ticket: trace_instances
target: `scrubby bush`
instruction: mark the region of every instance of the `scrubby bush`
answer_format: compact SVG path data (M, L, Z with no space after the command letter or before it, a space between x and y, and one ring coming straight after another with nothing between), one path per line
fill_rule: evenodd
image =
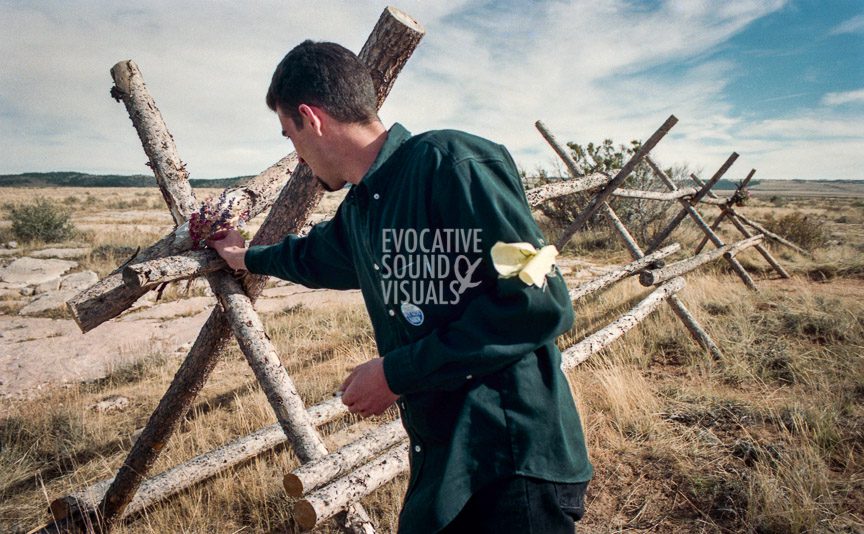
M793 212L777 218L769 213L763 225L770 231L788 239L806 249L815 249L826 245L829 238L829 235L825 228L825 222L812 215L806 215L799 212Z
M74 226L71 221L69 210L47 199L39 199L33 203L11 207L12 233L18 240L25 242L36 241L61 241L71 238L75 232Z
M648 243L663 225L673 211L677 209L677 203L631 198L613 198L608 201L618 215L639 242ZM641 147L641 141L634 140L628 145L617 145L609 138L600 143L589 143L583 146L576 143L566 143L579 171L584 174L603 173L614 176ZM548 200L538 207L554 225L562 229L567 227L584 208L597 191L587 191ZM646 191L668 191L663 183L655 176L649 166L643 163L635 168L624 181L621 187ZM606 242L615 247L618 240L611 234L602 209L588 223L588 228L610 232L610 238ZM692 186L688 177L691 169L685 167L664 169L665 173L675 182L685 186ZM544 173L536 178L540 185L554 181Z

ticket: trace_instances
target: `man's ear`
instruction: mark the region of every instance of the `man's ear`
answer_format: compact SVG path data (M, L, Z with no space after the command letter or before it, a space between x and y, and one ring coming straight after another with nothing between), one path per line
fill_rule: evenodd
M320 108L301 103L298 107L298 111L303 119L304 123L310 127L318 136L322 135L323 124L326 119L324 116L324 111Z

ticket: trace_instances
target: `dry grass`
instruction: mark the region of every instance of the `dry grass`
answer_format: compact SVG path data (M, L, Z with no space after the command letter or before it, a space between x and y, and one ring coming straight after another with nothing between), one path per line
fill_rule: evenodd
M862 225L864 206L851 201L838 207L810 202L808 210L825 218L829 233L844 235L843 241L816 250L816 261L772 248L794 277L791 281L774 280L764 261L751 250L739 257L755 274L761 292L752 294L719 262L689 277L681 298L724 351L724 359L714 363L693 341L665 306L615 344L567 374L583 420L596 475L588 490L588 511L579 532L655 531L660 532L859 532L864 530L864 287L858 268L864 264ZM48 500L113 474L129 447L129 436L144 423L178 367L180 355L151 354L136 365L118 369L101 381L53 390L35 400L2 401L0 409L0 531L21 532L48 520ZM280 487L281 474L298 463L291 452L282 448L157 506L122 526L118 532L254 532L291 531L289 506ZM361 306L335 305L313 311L298 306L264 318L270 334L307 404L328 398L353 366L376 355L371 327ZM156 472L275 420L245 361L235 347L219 364L197 404L162 454ZM577 305L574 329L559 339L561 347L569 346L638 302L647 290L631 279ZM406 481L404 475L362 501L382 532L394 531ZM591 235L579 237L573 249L599 262L627 260L620 249L590 249ZM331 445L343 441L346 429L370 424L349 416L322 429ZM123 412L97 413L88 407L111 394L129 397L131 406ZM122 246L155 237L105 233L100 244ZM769 210L790 210L796 199L780 209L760 200L744 210L757 219ZM691 247L698 236L686 226L674 236ZM846 265L823 277L812 274L829 266ZM394 418L393 410L371 422ZM735 239L727 228L723 238Z

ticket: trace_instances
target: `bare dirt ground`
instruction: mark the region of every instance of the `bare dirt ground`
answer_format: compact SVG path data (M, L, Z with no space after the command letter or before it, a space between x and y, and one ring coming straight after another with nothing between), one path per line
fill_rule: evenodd
M193 297L136 309L85 334L81 333L73 320L0 315L0 396L26 396L36 394L45 387L96 380L109 375L114 369L134 363L147 355L166 353L185 353L191 345L216 302L214 297ZM359 291L314 290L291 284L267 289L256 305L259 313L270 313L294 306L302 305L312 310L338 302L363 303Z

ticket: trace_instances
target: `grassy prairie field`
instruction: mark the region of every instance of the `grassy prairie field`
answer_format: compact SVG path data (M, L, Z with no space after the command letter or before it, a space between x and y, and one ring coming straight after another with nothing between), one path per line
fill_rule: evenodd
M782 281L752 249L737 256L756 279L760 292L748 291L723 263L713 263L686 277L687 285L679 295L725 353L715 362L695 343L666 306L608 348L567 373L583 422L596 474L587 494L587 512L579 532L863 532L864 524L864 201L852 197L757 197L740 210L751 218L812 241L814 259L774 245L769 247L793 277ZM23 532L51 520L46 508L52 499L111 476L123 460L134 431L144 425L184 355L157 352L115 369L103 379L43 390L37 397L0 399L0 532ZM293 531L290 505L281 486L282 474L298 465L295 456L283 447L153 507L117 528L122 533ZM312 309L301 304L262 315L269 335L308 405L329 398L353 366L377 355L372 329L362 304L339 301ZM172 226L158 192L142 189L1 189L0 242L9 241L8 207L41 196L72 207L74 223L82 231L73 241L94 247L81 266L105 275L138 247L154 241ZM156 464L154 473L276 421L235 343ZM631 278L602 293L576 303L574 328L557 340L562 350L618 317L649 292ZM567 282L573 285L586 278L579 266L621 264L629 260L620 245L597 247L593 233L584 231L561 253L561 265L571 266ZM380 532L394 532L407 477L403 475L362 500ZM349 415L322 428L328 447L340 446L361 431L398 415L392 410L366 421ZM113 394L130 399L127 409L101 413L88 408ZM701 236L688 220L671 238L690 251ZM332 213L342 196L328 193L317 215ZM738 240L731 226L721 226L726 241ZM700 211L714 218L716 209L705 205ZM0 317L15 313L14 307L0 308ZM548 235L556 231L547 221L541 221ZM332 524L323 524L317 531L332 532ZM25 252L43 244L22 244Z

